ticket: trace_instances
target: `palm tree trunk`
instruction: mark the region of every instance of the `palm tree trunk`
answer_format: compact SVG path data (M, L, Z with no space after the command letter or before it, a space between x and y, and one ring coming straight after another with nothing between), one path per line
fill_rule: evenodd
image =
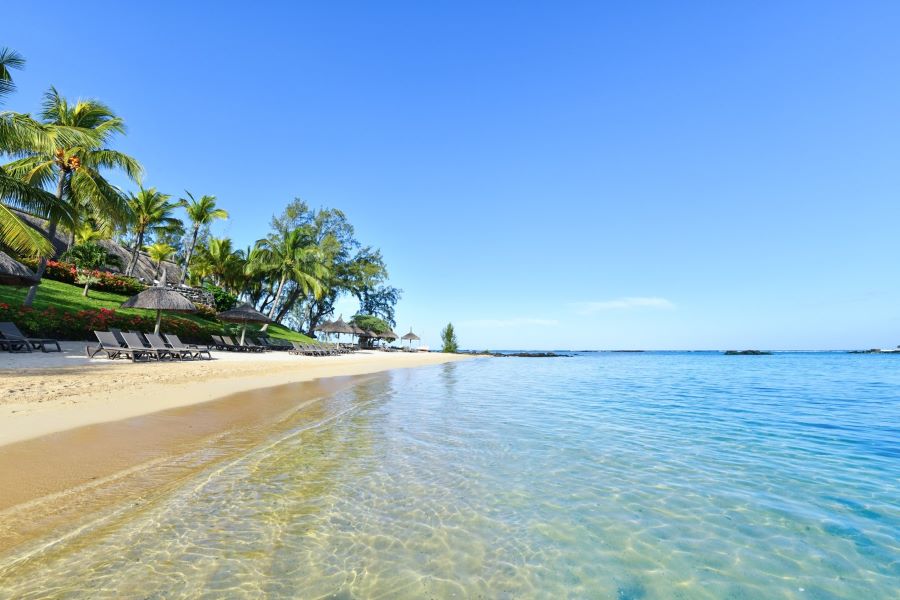
M144 229L145 228L141 227L138 232L136 243L129 266L125 274L129 276L132 276L138 260L138 254L141 247L143 243L144 233Z
M278 300L280 299L286 280L286 276L282 276L280 280L279 286L272 303L272 306L268 316L270 320L273 319L275 315L278 304Z
M199 224L195 224L193 232L191 244L188 250L182 271L180 283L183 285L186 279L187 274L189 265L192 258L193 253L196 243L198 235L199 229Z
M90 284L90 282L87 282L84 287L83 291L83 295L84 297L88 297L88 292Z
M47 261L47 257L41 257L36 271L36 283L30 287L26 296L23 302L23 307L30 307L34 300L39 286L46 269ZM51 213L48 228L48 237L52 243L56 234L59 217ZM63 170L60 174L57 191L57 199L61 202L65 186L65 182L66 174Z

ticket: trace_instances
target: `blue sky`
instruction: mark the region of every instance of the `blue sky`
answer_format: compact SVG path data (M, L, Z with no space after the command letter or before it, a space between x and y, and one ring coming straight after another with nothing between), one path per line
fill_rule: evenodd
M50 83L68 97L100 97L126 119L130 130L119 146L143 161L147 184L174 193L216 194L233 219L215 228L245 246L264 234L269 219L293 197L346 211L363 241L382 247L393 283L405 291L398 309L398 330L412 326L434 347L443 324L454 322L463 348L863 348L900 345L900 279L897 266L900 194L900 5L891 2L619 3L186 3L95 3L91 14L108 14L106 36L83 35L78 16L64 17L72 3L6 5L0 44L15 48L29 60L7 109L33 111Z

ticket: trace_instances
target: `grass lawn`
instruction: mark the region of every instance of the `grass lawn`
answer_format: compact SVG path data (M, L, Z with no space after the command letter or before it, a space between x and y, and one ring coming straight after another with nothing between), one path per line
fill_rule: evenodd
M155 314L155 311L140 309L123 309L118 307L128 298L126 296L108 292L89 290L89 298L82 297L83 287L45 279L41 284L32 307L39 310L54 306L58 311L71 312L92 309L108 309L123 313L146 316ZM316 342L308 337L277 324L270 324L267 331L271 337L300 342ZM0 302L14 306L20 306L29 288L17 288L9 286L0 286ZM222 326L220 321L208 319L198 315L179 312L178 316L195 322L202 327L216 329ZM250 325L248 332L259 328Z

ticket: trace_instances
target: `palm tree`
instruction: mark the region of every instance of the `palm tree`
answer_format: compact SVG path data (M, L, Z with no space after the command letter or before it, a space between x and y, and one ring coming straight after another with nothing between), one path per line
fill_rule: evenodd
M270 274L279 281L268 317L274 319L286 282L293 281L304 293L319 297L323 290L322 280L327 274L327 269L323 263L320 249L309 240L302 229L298 228L282 234L274 235L258 241L254 267Z
M104 104L96 100L80 100L71 105L54 87L45 94L41 117L45 130L55 134L55 143L20 152L25 156L7 165L7 172L28 184L44 189L55 185L57 202L68 207L85 206L99 218L108 218L120 223L128 220L129 208L126 196L103 176L103 170L122 170L131 180L138 181L142 172L140 164L129 155L105 147L117 135L125 132L124 121ZM48 238L54 239L62 215L59 210L51 210L49 214ZM37 283L29 291L23 304L30 307L37 290ZM77 143L70 137L61 135L72 131L82 134L82 141ZM42 257L37 272L39 282L46 267L46 259Z
M126 275L132 275L137 263L140 250L143 246L144 238L147 233L156 234L180 226L181 221L171 215L178 205L169 201L170 195L158 192L156 188L141 189L137 194L133 194L128 202L130 207L132 222L136 238Z
M211 237L206 246L199 247L191 266L191 272L201 277L210 277L215 285L230 290L235 290L240 287L245 267L245 258L242 251L234 249L231 238L219 238Z
M46 191L24 183L0 167L0 247L21 255L38 256L50 256L54 251L54 247L41 233L20 218L13 209L42 216L60 208L55 196ZM0 117L0 154L15 154L25 150L32 151L40 147L51 147L53 136L43 126L26 115L12 112L1 112ZM0 48L0 101L15 88L10 70L24 68L25 59L12 49ZM64 137L72 132L59 131Z
M185 209L187 214L193 225L191 242L186 255L180 283L184 284L194 251L201 226L206 225L217 219L227 219L229 215L224 209L216 208L216 196L203 195L199 200L195 200L192 194L186 190L186 193L189 199L180 199L180 205Z
M156 243L146 247L146 250L151 259L156 263L154 274L154 279L158 279L160 275L160 271L161 263L169 259L175 252L175 248L165 243ZM164 284L166 282L160 282Z
M112 237L111 233L107 228L105 224L98 227L93 223L89 221L84 221L76 226L73 230L74 240L75 244L72 246L88 243L93 243L99 241L108 239Z

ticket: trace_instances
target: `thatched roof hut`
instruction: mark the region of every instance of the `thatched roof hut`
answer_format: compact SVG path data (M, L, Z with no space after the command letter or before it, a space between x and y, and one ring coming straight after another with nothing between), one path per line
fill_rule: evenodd
M24 265L15 260L8 255L0 251L0 284L19 286L32 285L36 280L36 275Z
M354 327L347 323L343 320L341 315L337 320L332 323L332 333L345 334L355 334Z

